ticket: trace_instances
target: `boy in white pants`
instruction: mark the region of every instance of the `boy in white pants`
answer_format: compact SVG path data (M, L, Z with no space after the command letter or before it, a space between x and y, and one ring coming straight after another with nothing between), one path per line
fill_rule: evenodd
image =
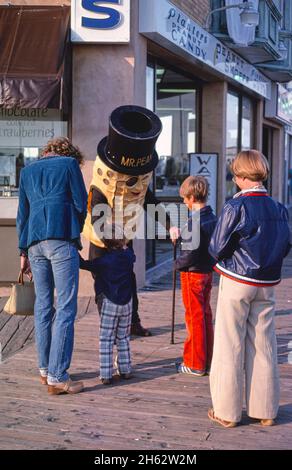
M214 347L210 378L210 384L213 407L208 412L209 418L225 427L234 427L240 422L242 413L244 376L245 381L247 415L257 419L265 426L273 425L278 412L279 402L279 382L277 366L277 348L274 321L275 303L273 286L280 282L282 262L290 248L290 236L288 222L288 213L285 207L269 197L263 183L268 177L269 167L266 158L257 150L241 151L233 161L231 167L234 176L233 180L241 191L225 204L210 242L209 252L218 262L214 268L221 275L216 316Z

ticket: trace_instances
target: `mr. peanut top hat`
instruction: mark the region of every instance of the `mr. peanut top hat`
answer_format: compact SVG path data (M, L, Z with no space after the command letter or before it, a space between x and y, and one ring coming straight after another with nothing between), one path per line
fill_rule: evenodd
M117 172L132 175L142 175L151 172L157 166L158 160L158 156L154 149L157 140L162 130L162 124L158 116L151 111L143 107L131 105L126 105L117 108L111 113L109 121L109 134L100 141L98 145L97 151L100 158L106 165Z

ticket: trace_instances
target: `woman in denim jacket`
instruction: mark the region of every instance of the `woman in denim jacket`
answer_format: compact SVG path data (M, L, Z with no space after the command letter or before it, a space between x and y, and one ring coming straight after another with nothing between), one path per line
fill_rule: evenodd
M48 386L48 392L52 394L80 392L83 388L82 382L71 382L67 371L70 366L73 348L74 332L74 322L77 311L77 302L79 271L80 234L85 220L87 208L87 195L82 175L79 166L83 162L83 157L78 148L72 145L67 138L59 138L48 142L42 153L42 157L26 167L21 172L17 221L17 227L21 257L21 269L26 272L31 268L34 280L36 293L35 310L35 328L41 383ZM56 313L54 308L54 288L56 288L57 300ZM55 313L54 327L52 330L53 318Z

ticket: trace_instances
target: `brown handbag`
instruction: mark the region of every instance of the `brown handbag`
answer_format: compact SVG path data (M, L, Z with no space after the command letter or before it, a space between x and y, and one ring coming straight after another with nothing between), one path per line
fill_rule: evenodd
M23 315L25 316L34 314L35 292L34 288L34 284L32 281L28 282L24 282L24 277L23 272L20 271L17 284L12 284L12 288L10 296L7 301L3 309L5 313L13 315Z

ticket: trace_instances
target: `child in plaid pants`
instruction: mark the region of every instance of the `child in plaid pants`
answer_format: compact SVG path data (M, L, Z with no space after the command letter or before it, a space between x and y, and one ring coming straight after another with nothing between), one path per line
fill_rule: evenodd
M92 260L85 261L80 256L80 268L88 270L95 274L95 291L96 295L103 294L100 322L99 354L100 358L100 377L103 384L108 385L112 383L113 367L113 349L115 343L117 348L117 360L115 365L121 378L126 379L131 378L130 336L132 309L132 280L133 264L135 261L135 256L132 249L127 247L123 239L115 239L114 226L112 226L112 238L103 238L106 249L103 255Z
M100 358L100 377L103 383L106 384L111 383L113 371L113 351L114 343L116 343L117 351L117 366L118 372L121 378L128 379L130 378L131 368L130 345L130 334L132 310L132 300L124 305L119 305L111 302L108 298L104 297L101 311L100 324L99 352Z

